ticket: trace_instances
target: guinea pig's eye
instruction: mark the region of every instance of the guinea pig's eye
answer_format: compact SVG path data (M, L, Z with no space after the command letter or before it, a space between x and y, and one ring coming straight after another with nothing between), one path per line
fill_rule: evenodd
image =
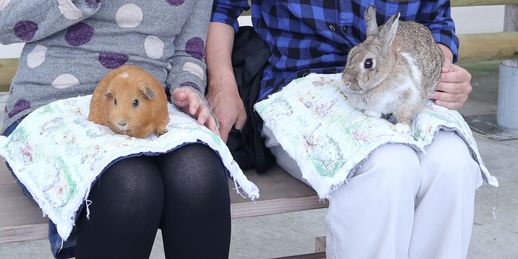
M369 69L373 67L374 63L372 59L373 58L367 58L366 60L365 58L364 64L364 68Z
M137 99L135 99L132 104L134 108L138 107L139 105L139 100Z
M117 100L118 99L114 98L114 103L115 107L117 104Z

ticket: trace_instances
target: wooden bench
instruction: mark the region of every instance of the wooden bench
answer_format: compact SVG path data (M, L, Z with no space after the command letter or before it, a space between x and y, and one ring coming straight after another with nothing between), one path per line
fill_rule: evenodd
M328 204L320 201L313 190L304 184L285 173L280 168L276 167L263 174L259 175L253 171L247 171L247 176L250 180L257 184L261 191L261 198L253 202L243 198L234 190L235 187L233 182L229 180L229 184L231 199L231 212L232 218L241 218L307 210L321 208L325 208ZM2 159L0 167L0 243L27 241L47 238L47 219L42 217L42 213L36 203L24 196L14 178L10 173Z
M264 174L259 175L252 171L245 172L250 180L257 184L261 191L261 198L254 202L244 199L233 191L234 183L228 182L231 189L231 210L232 218L238 218L258 216L325 208L327 204L318 200L315 192L304 184L288 175L279 168L275 167ZM42 213L37 205L23 195L14 179L7 170L5 163L0 163L0 243L16 242L43 239L47 238L47 219L42 217ZM461 46L459 55L462 62L484 61L510 59L518 59L518 33L515 26L512 31L500 33L486 33L463 35L459 35ZM518 0L457 0L452 2L452 6L470 6L506 4L506 21L518 16ZM14 74L18 64L18 59L2 59L0 63L0 92L8 92L11 79ZM316 242L319 253L308 255L300 256L296 258L322 258L326 255L321 252L325 244L325 238L317 238Z

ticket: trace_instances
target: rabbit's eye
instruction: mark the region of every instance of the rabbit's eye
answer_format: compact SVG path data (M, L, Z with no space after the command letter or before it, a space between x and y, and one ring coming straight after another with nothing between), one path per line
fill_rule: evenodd
M115 107L117 104L117 100L118 99L114 98L114 103Z
M135 108L139 106L139 100L137 99L135 99L132 104L133 107Z
M367 58L364 62L364 68L369 69L373 67L373 62L372 58Z

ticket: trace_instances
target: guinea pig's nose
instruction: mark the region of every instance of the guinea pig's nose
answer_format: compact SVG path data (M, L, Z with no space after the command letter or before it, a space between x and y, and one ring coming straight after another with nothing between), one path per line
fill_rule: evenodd
M120 129L123 129L127 126L127 122L125 121L118 121L117 124Z

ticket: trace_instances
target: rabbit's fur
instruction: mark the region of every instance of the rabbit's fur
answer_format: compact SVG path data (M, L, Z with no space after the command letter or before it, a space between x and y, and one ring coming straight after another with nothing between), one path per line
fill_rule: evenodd
M365 14L367 37L365 41L352 48L348 55L346 67L342 75L344 85L342 91L348 98L351 104L356 108L364 111L367 115L379 117L383 114L393 114L397 120L396 129L407 134L410 130L410 123L423 106L428 97L435 89L439 81L443 59L443 53L435 42L428 28L418 23L411 21L399 21L399 13L391 17L386 24L378 28L376 20L376 11L374 6L369 6Z
M152 134L160 135L167 132L166 127L169 121L167 102L167 97L164 89L158 80L152 75L140 67L132 65L125 65L111 71L99 82L93 93L90 105L90 110L88 119L98 124L110 127L114 132L140 138L145 138Z

